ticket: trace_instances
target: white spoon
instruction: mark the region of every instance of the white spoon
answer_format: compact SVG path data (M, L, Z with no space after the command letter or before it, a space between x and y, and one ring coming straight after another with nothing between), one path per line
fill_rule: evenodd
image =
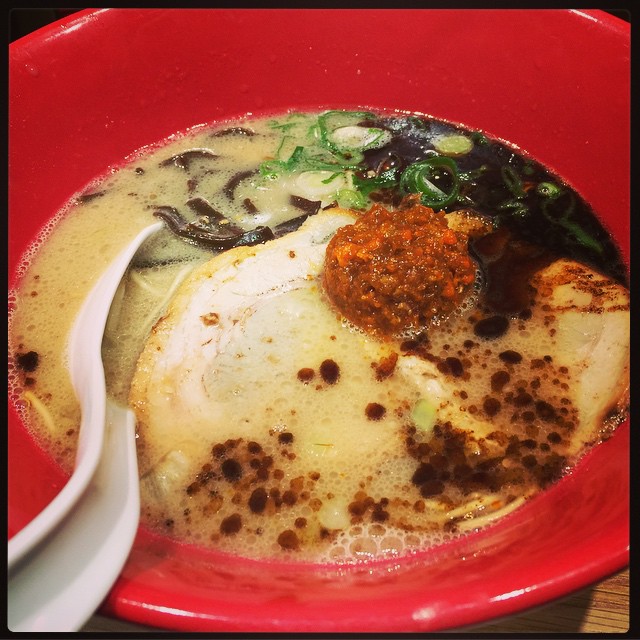
M109 267L91 291L80 311L72 330L69 345L69 364L72 382L81 406L81 421L75 469L71 477L54 500L8 542L8 626L13 631L77 631L97 609L117 578L129 554L139 522L139 490L135 440L135 420L132 412L107 400L101 346L108 313L120 282L135 253L145 240L164 226L160 222L143 229Z

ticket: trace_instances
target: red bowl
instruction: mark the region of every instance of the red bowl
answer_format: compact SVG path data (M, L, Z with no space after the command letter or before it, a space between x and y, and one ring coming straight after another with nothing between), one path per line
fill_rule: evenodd
M9 274L13 285L21 255L43 226L71 195L134 151L194 125L237 116L297 108L362 107L417 111L480 129L512 143L561 175L593 205L629 260L630 25L600 11L549 10L343 10L104 9L81 11L10 44L9 107ZM629 424L624 423L610 440L592 450L568 477L495 526L413 557L350 568L290 565L244 560L171 542L141 528L128 563L103 606L103 612L143 624L186 631L429 631L470 625L538 605L599 580L627 565L629 548ZM65 475L33 441L9 404L9 537L30 521L65 483Z

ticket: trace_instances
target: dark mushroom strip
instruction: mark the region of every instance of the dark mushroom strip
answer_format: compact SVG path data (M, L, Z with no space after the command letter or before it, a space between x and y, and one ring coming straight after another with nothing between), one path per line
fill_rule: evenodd
M310 216L315 214L313 213L306 213L286 221L277 225L273 228L273 232L275 237L280 237L297 230Z
M94 192L84 193L77 197L77 203L83 204L89 202L93 200L101 197L105 195L105 191L98 191Z
M245 198L242 203L244 208L249 214L254 215L258 213L259 211L258 209L253 202L252 202L250 198Z
M161 206L156 209L153 215L162 219L173 233L191 242L211 249L224 250L240 246L250 246L262 243L274 238L274 232L268 227L260 226L250 230L230 235L218 235L219 227L213 228L200 224L187 222L175 208L168 206Z
M258 169L252 169L236 173L223 187L223 191L229 199L233 200L235 196L235 190L240 183L244 180L257 173L258 173Z
M204 217L211 222L216 222L221 228L224 227L224 231L235 234L242 233L244 230L230 221L226 216L214 208L205 198L199 197L195 197L188 200L186 204L197 214Z
M209 167L201 171L197 177L192 176L188 178L187 183L187 188L189 193L195 193L199 187L200 179L208 175L212 175L220 172L219 169Z
M291 205L303 211L308 215L312 215L316 214L319 210L321 206L321 201L312 201L297 195L290 195L290 201Z
M196 159L214 159L219 156L212 151L204 148L198 148L196 149L191 149L175 155L161 162L159 166L169 166L173 165L181 169L188 170L191 162Z
M294 206L306 212L296 217L281 223L273 228L275 237L280 237L297 230L310 216L317 214L321 207L321 201L312 201L299 196L292 195L289 202Z
M211 134L211 137L219 137L231 135L241 135L249 137L256 135L254 131L250 129L242 127L231 127Z

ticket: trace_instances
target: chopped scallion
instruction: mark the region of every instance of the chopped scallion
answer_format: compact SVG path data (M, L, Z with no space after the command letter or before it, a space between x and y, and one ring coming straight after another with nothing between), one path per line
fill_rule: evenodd
M355 209L363 209L366 205L365 197L359 191L352 189L342 189L337 192L336 197L339 206L344 208Z
M425 206L441 208L453 203L458 197L460 184L457 167L453 159L443 156L435 156L410 165L401 176L400 186L407 193L421 193L421 201ZM447 180L446 185L441 188L439 183L443 177Z
M383 129L351 125L351 126L340 127L328 135L329 139L334 143L341 153L350 152L359 152L370 149L382 147L391 140L391 134Z
M436 407L428 400L422 397L414 406L411 416L414 423L422 432L430 432L435 425L437 412Z
M440 153L447 156L459 156L468 154L473 148L473 141L467 136L459 134L452 134L450 135L444 135L437 138L433 141L434 148Z
M356 126L361 122L372 118L374 115L368 112L331 110L325 112L318 117L317 126L317 135L320 144L336 155L346 157L345 155L352 156L351 150L342 148L334 139L335 131L341 128Z
M536 188L536 192L540 195L544 197L551 198L556 198L561 195L562 191L556 184L549 182L540 182Z
M312 200L322 200L334 197L339 190L350 187L347 176L343 173L326 171L304 171L295 178L295 184L299 191L298 194Z
M508 165L506 165L501 168L502 179L509 190L516 198L523 198L526 194L523 187L522 180L514 168Z

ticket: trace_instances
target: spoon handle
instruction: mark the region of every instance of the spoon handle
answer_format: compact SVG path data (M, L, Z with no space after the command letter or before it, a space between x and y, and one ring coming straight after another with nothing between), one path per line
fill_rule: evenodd
M95 475L74 509L59 524L46 540L35 548L9 571L8 590L8 627L15 632L33 632L76 631L90 618L109 592L123 567L136 534L139 518L138 468L136 454L134 413L107 400L106 429L103 453Z
M92 289L80 310L71 332L69 348L69 365L72 382L81 405L81 422L75 468L70 478L56 497L30 522L8 541L8 565L10 569L27 555L33 547L40 543L57 524L73 507L77 499L86 489L98 465L103 445L103 432L106 393L103 367L101 357L101 344L109 310L119 284L134 255L144 241L163 227L163 223L159 222L144 228L111 264Z

